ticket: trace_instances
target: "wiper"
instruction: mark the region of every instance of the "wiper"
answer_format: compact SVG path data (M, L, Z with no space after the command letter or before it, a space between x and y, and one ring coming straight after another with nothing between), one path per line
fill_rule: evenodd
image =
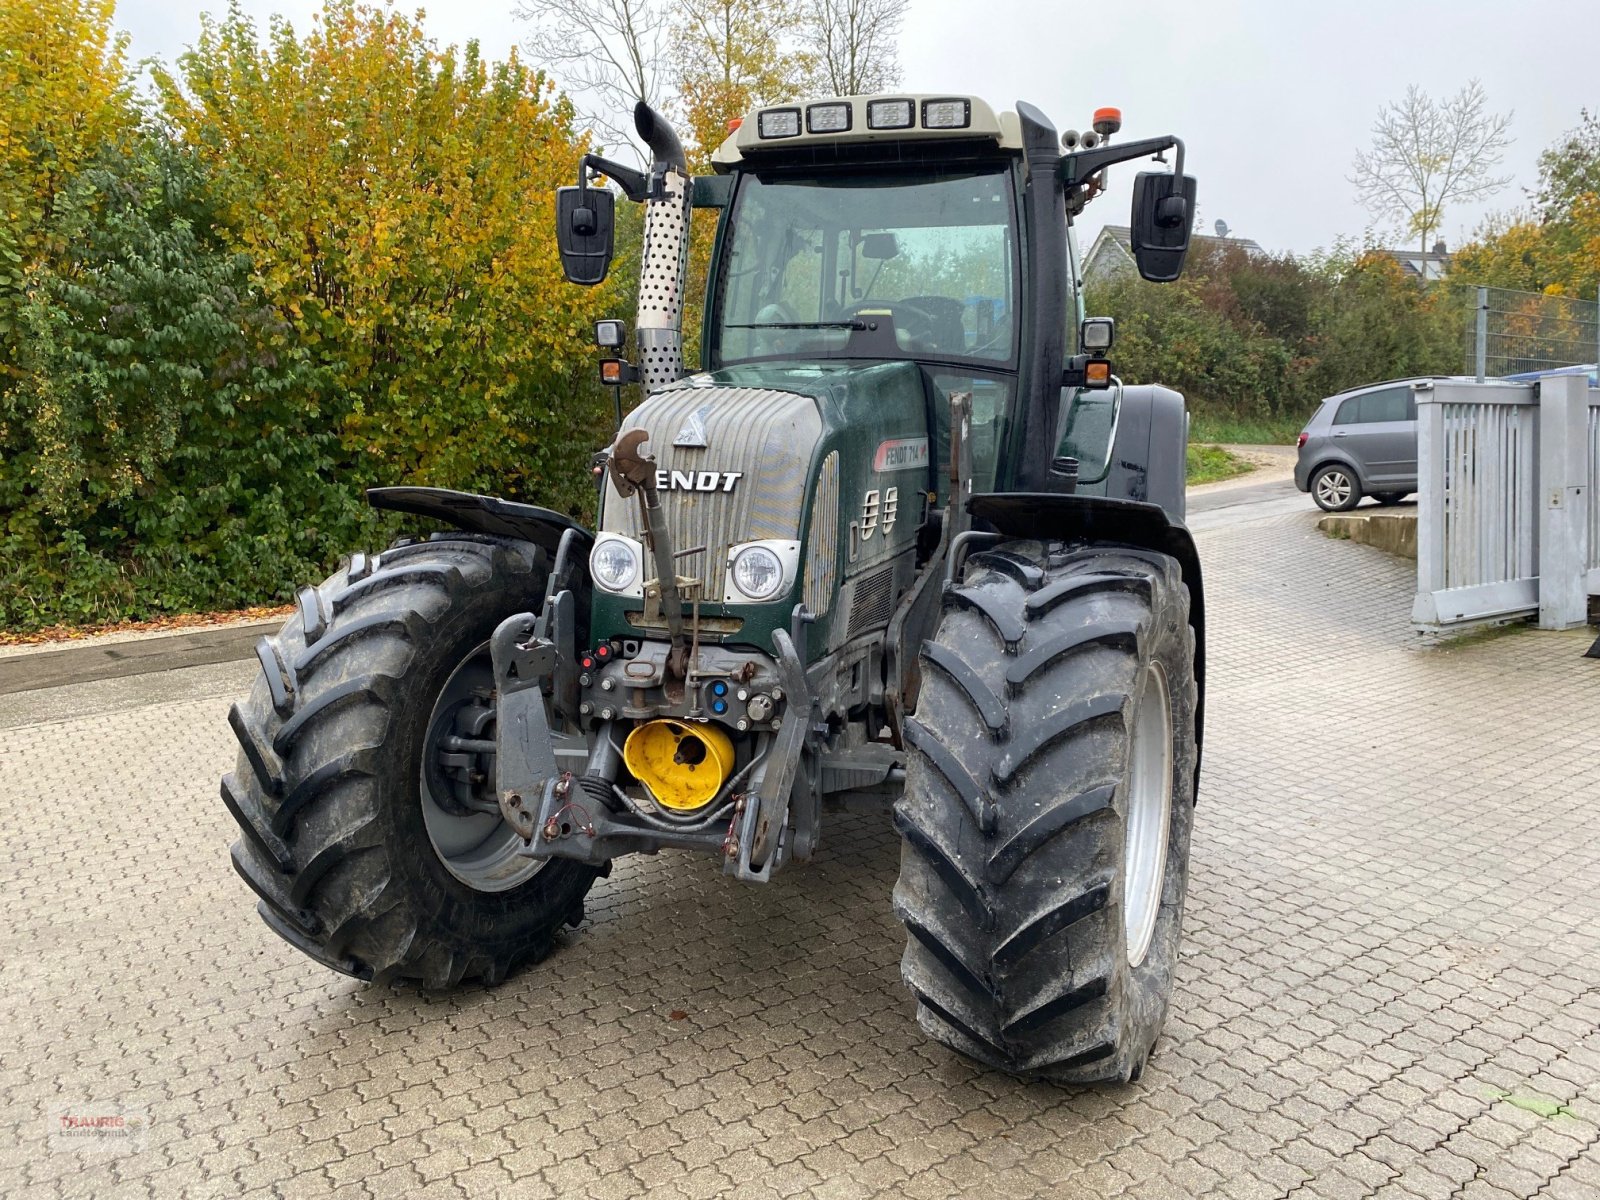
M723 326L732 329L845 329L860 331L868 329L867 323L858 319L806 322L733 323Z

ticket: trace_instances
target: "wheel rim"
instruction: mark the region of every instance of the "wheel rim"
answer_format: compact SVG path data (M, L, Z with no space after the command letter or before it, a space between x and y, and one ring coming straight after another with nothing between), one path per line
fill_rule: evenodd
M1147 666L1140 700L1133 717L1124 847L1123 917L1128 959L1131 966L1140 966L1148 953L1161 905L1169 836L1172 795L1172 725L1170 695L1164 670L1157 662Z
M1330 470L1324 472L1318 479L1317 487L1318 497L1331 506L1342 505L1348 501L1351 491L1351 481L1342 471Z
M479 892L503 892L524 884L548 864L547 860L527 858L516 853L526 844L500 814L495 799L494 754L482 747L494 741L493 668L486 642L469 653L451 673L430 714L424 746L420 785L423 816L434 854L455 879ZM584 739L555 733L552 737L557 747Z

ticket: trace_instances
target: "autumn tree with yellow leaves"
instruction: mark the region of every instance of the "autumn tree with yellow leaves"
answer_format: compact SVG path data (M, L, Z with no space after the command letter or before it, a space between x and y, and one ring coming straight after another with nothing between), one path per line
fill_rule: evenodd
M554 188L575 178L585 143L554 84L515 58L491 63L475 47L441 49L394 10L335 0L302 32L277 19L262 34L237 9L205 30L173 69L155 71L156 100L139 103L108 0L0 0L0 205L0 443L0 628L114 619L283 599L346 553L393 531L362 504L363 487L408 481L492 491L590 516L589 451L605 439L609 407L593 376L592 321L619 303L612 291L564 284L554 238Z

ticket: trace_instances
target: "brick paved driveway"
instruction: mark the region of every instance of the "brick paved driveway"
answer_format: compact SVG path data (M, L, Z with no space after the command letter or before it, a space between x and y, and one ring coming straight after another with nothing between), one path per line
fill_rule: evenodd
M729 885L708 861L673 854L625 863L592 894L589 919L553 959L498 988L437 997L363 986L321 970L268 933L225 860L232 831L215 789L234 752L222 715L253 663L0 699L0 1194L15 1195L659 1196L872 1195L1334 1197L1595 1197L1600 1191L1600 760L1594 738L1600 664L1579 658L1585 636L1524 633L1440 653L1408 649L1406 565L1364 547L1322 540L1301 511L1203 533L1213 635L1211 708L1185 953L1169 1032L1141 1085L1102 1091L1028 1085L971 1067L921 1038L897 975L901 936L887 905L899 851L885 817L835 818L817 862L762 889ZM143 1148L114 1155L50 1146L56 1115L119 1108L149 1116Z

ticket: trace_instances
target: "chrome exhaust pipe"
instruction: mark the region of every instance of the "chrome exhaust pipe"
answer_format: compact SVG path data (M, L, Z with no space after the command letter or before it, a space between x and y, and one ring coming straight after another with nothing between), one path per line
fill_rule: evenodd
M681 328L689 249L691 181L681 141L666 121L642 100L634 110L636 130L652 153L651 180L661 180L657 197L646 200L636 323L640 378L646 395L679 379L684 375Z

